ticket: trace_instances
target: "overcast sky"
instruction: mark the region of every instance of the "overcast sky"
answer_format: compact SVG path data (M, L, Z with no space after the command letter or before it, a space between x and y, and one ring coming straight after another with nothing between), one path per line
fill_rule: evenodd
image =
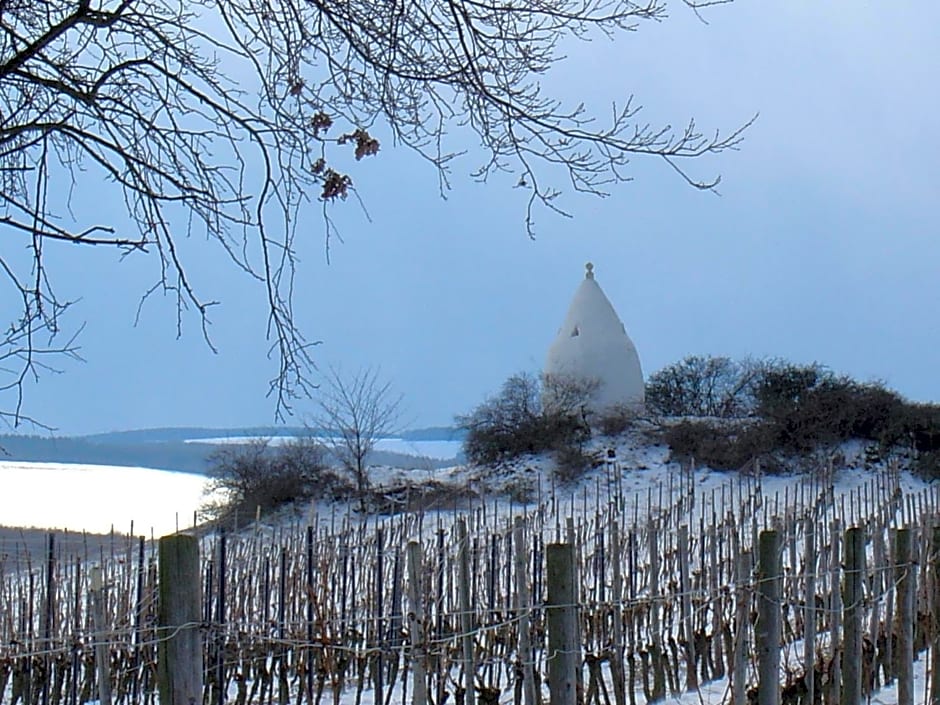
M682 125L692 116L703 130L733 128L760 112L740 150L687 165L695 177L722 176L721 196L693 191L661 162L638 160L632 163L633 182L616 187L609 198L567 197L572 220L540 213L534 242L524 233L524 193L498 181L484 186L462 176L477 166L471 161L457 163L448 200L438 198L436 175L419 159L386 143L377 157L358 164L352 176L372 219L369 223L352 200L332 209L343 236L325 260L322 222L313 208L304 234L295 308L307 336L323 341L314 354L322 365L377 366L404 396L409 426L449 424L519 370L538 371L588 261L634 340L646 375L689 354L772 356L822 364L865 380L878 378L913 400L940 402L940 247L938 210L940 77L940 4L931 1L830 3L795 0L740 0L707 11L707 27L676 2L672 18L614 42L599 41L569 49L570 59L542 81L546 90L607 116L611 102L634 92L649 122ZM274 367L266 357L264 292L210 250L194 253L198 287L224 303L212 313L216 355L204 345L193 321L178 341L171 302L151 301L134 327L138 299L151 282L150 264L72 248L58 253L57 288L65 298L82 296L75 319L88 321L80 342L86 363L65 365L63 375L47 375L28 388L25 410L64 434L158 426L246 426L272 422L275 404L264 395ZM298 422L314 407L309 402L297 404Z

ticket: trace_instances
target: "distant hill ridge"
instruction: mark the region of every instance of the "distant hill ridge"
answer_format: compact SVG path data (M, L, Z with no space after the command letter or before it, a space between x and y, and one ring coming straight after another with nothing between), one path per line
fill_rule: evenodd
M237 428L201 428L177 427L118 431L77 436L0 435L0 461L49 462L142 467L192 473L206 473L208 459L217 446L210 443L190 442L202 439L248 437L265 438L320 435L319 430L302 427L270 426ZM448 427L432 427L401 432L395 436L411 441L462 440L463 431Z

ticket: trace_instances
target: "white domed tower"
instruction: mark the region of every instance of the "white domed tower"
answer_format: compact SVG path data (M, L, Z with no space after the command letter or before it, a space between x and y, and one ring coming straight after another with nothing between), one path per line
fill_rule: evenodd
M596 414L619 407L642 407L645 396L644 380L637 351L612 305L594 278L593 264L587 263L585 278L575 293L562 326L548 351L544 372L547 378L569 379L576 383L585 382L597 385L587 407Z

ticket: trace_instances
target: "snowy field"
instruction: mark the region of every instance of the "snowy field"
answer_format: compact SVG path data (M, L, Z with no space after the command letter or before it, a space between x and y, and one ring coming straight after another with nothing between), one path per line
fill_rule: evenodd
M130 532L133 523L133 534L158 537L192 525L194 513L204 501L206 477L198 474L144 468L79 464L0 461L0 486L4 487L4 500L0 506L0 526L66 530L91 533ZM440 460L455 459L461 448L460 441L409 441L398 438L385 438L376 443L377 450ZM246 443L259 439L242 436L192 440L193 443L230 444ZM390 468L378 470L379 478L400 473ZM278 437L271 440L275 444L287 442L289 438ZM428 473L425 469L418 479L427 479Z
M161 536L192 525L193 514L202 502L206 477L195 474L143 468L32 462L0 461L0 484L4 489L4 500L0 509L0 525L104 533L114 530L123 533L131 532L132 522L134 535Z

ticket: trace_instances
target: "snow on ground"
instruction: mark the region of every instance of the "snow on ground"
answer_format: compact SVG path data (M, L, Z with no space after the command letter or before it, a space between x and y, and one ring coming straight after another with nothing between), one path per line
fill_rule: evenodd
M411 468L377 466L370 469L370 477L375 487L391 488L421 485L431 481L458 489L483 494L500 493L511 498L516 509L554 497L562 511L576 512L603 503L615 492L624 498L628 508L635 504L643 515L649 501L655 509L665 486L682 482L703 500L700 507L742 479L737 474L701 468L689 475L670 459L668 447L658 445L646 429L641 427L616 439L598 438L584 448L599 459L599 465L574 483L563 484L555 480L555 461L551 455L528 456L492 469L463 465L440 468L419 461ZM135 534L158 536L191 526L194 512L204 500L204 476L141 468L0 461L0 479L6 500L0 506L0 525L66 529L92 532L129 531L133 520ZM832 478L834 495L848 495L885 471L884 467L866 469L862 444L847 444L839 450L841 467ZM818 475L762 476L759 489L770 502L803 492L809 500L820 490ZM423 457L454 458L460 449L459 441L406 441L395 437L380 440L380 449ZM926 484L905 472L899 478L902 491L916 493ZM219 443L244 443L254 439L244 436L192 441ZM318 507L320 517L332 514L328 507ZM275 438L272 442L285 442L287 438ZM452 512L454 504L442 508Z
M132 522L134 535L161 536L192 525L194 513L202 502L206 478L202 475L153 469L79 464L2 461L0 465L0 484L4 489L4 500L0 508L0 525L105 533L110 531L131 532Z
M133 520L135 533L161 535L190 525L193 511L202 501L205 478L197 475L146 469L45 463L0 462L0 486L4 486L4 501L0 507L0 524L106 532L113 528L129 532ZM527 503L554 496L563 509L575 512L605 501L616 490L638 506L651 499L655 505L658 491L668 483L691 483L697 496L705 498L736 482L754 482L754 478L741 478L735 473L718 472L703 468L687 474L669 458L669 451L638 430L616 440L598 439L585 448L601 460L600 464L574 484L562 485L553 480L554 460L549 454L524 458L494 469L458 465L440 470L375 467L371 473L374 484L386 487L420 484L431 480L457 488L494 489L509 492L528 489ZM832 479L834 496L847 495L871 480L885 475L884 467L866 468L863 446L849 444L839 450L843 458ZM788 493L791 499L805 487L807 498L820 489L818 476L762 476L759 487L769 502ZM667 698L678 705L721 705L731 698L727 679L703 685L700 691ZM384 449L427 456L453 457L459 449L459 442L406 443L400 439L386 439ZM872 705L896 705L898 691L893 684L870 695ZM915 694L925 694L927 654L921 654L915 665ZM917 492L926 485L906 472L897 477L904 492ZM312 515L325 522L330 515L328 507L308 508ZM356 690L350 687L340 697L341 705L353 705ZM211 439L215 442L238 443L250 438ZM511 702L511 692L499 702Z

